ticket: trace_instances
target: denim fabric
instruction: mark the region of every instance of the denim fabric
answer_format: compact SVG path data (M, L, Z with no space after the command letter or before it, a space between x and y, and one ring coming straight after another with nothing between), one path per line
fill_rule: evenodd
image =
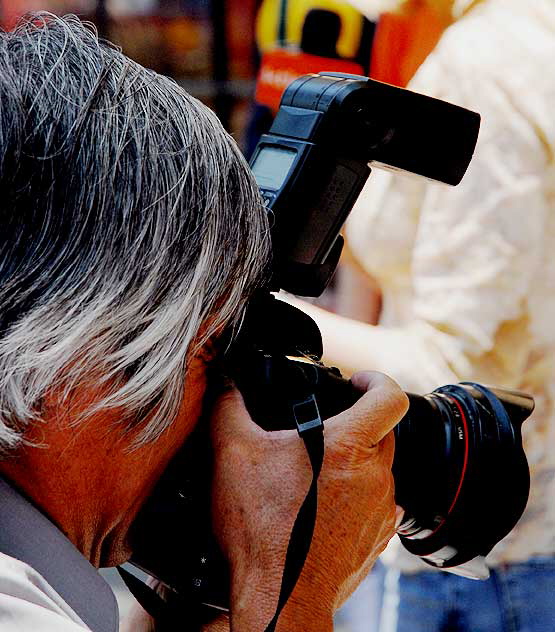
M483 581L470 580L447 573L427 572L400 575L396 586L386 586L381 632L452 632L555 632L555 557L533 559L525 563L512 564L492 570L490 579ZM391 608L398 611L392 615ZM398 590L397 596L391 593Z
M378 632L381 607L383 596L386 568L381 561L377 560L369 575L364 579L350 598L336 614L334 631L339 632Z

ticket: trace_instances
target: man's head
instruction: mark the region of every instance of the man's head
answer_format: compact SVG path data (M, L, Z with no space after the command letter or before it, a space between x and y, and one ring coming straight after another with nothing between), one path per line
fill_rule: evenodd
M87 380L104 385L102 400L93 406L124 410L122 425L131 426L149 416L136 441L155 439L172 421L181 403L186 363L213 334L239 317L243 304L265 268L268 252L266 220L254 181L236 146L210 111L168 79L142 68L109 45L98 41L93 31L74 17L58 18L44 13L22 23L13 33L0 34L0 185L2 193L0 245L0 453L7 454L19 444L29 425L41 419L41 405L56 392L62 400Z
M266 273L269 254L269 235L266 216L255 181L233 140L225 133L214 114L171 81L137 65L107 43L99 42L93 30L74 17L59 18L41 13L21 23L13 33L0 33L0 367L0 471L26 492L95 564L117 563L129 555L125 542L128 527L148 493L199 417L211 339L240 321L245 303Z

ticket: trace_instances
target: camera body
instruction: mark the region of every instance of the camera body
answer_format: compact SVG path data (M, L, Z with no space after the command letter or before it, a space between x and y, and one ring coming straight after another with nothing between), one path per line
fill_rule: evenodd
M337 267L343 243L339 232L370 173L371 166L397 170L455 186L461 180L472 157L479 130L480 115L453 105L362 77L330 73L300 77L286 89L271 131L262 137L250 162L270 217L273 251L272 276L268 286L250 301L241 330L224 358L225 369L239 386L252 418L266 429L297 428L301 434L353 404L358 395L348 380L343 379L336 369L321 366L322 342L318 327L306 314L279 300L271 293L283 289L302 296L320 296ZM396 430L397 444L394 468L398 502L407 510L399 533L405 546L433 566L448 568L482 558L513 527L525 508L530 480L521 441L520 424L530 414L534 403L526 395L470 384L443 387L426 396L410 395L411 408ZM169 586L189 613L196 607L200 619L228 606L228 570L210 529L210 450L205 424L200 423L180 454L168 468L134 525L132 562ZM429 495L423 487L442 481Z

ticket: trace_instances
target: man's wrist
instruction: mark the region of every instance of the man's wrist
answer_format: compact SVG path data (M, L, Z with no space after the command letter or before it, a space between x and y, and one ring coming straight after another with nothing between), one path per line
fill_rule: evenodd
M276 632L333 632L333 614L324 604L320 604L316 602L309 607L296 601L293 596L285 606L280 617L276 628Z
M231 632L263 632L274 616L277 605L281 577L277 578L272 582L268 582L268 578L261 574L250 577L232 597L231 610ZM304 594L302 600L296 597L295 591L286 604L278 620L275 632L333 632L333 614L331 608L317 600L311 601Z

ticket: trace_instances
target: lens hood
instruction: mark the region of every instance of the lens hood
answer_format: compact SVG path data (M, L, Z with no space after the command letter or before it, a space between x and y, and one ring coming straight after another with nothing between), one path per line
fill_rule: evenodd
M447 568L461 565L477 557L484 556L515 526L526 506L530 482L527 462L522 446L521 425L534 409L533 399L522 393L500 389L491 389L475 383L443 386L425 397L409 394L411 405L409 411L396 430L396 449L393 469L396 486L396 502L405 509L405 518L397 531L405 548L432 566Z

